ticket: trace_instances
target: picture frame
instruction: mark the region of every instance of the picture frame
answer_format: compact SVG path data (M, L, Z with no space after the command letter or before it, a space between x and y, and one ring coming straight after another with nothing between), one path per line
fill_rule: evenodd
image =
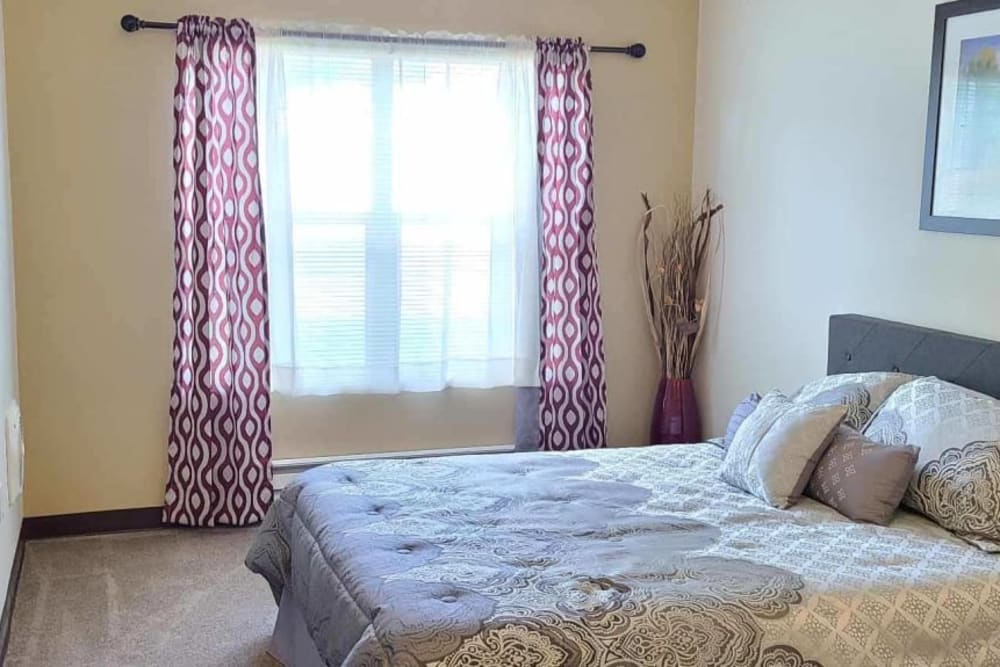
M930 89L927 119L920 224L922 230L1000 236L1000 0L958 0L936 6L934 29Z

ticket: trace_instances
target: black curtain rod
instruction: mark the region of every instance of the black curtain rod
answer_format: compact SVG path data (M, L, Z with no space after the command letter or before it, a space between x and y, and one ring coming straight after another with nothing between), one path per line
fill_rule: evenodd
M459 40L410 38L389 36L373 38L365 35L353 35L347 34L325 35L321 33L311 33L303 31L288 31L292 35L310 37L320 37L324 36L361 41L385 41L389 42L444 45L455 44L472 44L484 46L503 46L503 42L471 42ZM120 24L123 30L130 33L145 29L166 30L176 30L177 22L145 21L134 15L128 14L121 17ZM590 51L594 53L613 53L624 54L638 59L644 57L647 49L643 43L636 43L622 47L610 46L590 46Z

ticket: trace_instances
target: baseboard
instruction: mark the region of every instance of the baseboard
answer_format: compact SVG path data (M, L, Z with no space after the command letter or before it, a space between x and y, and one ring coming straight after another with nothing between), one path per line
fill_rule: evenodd
M11 569L6 596L0 618L0 666L5 663L10 637L12 620L17 589L19 584L24 557L24 539L19 539Z
M30 517L23 519L21 540L29 540L157 528L162 526L162 506ZM513 445L489 445L483 446L346 455L293 459L276 460L271 464L277 490L296 475L314 467L334 462L370 459L396 459L466 455L483 455L515 452Z
M21 540L27 540L158 528L162 526L162 507L145 507L94 512L28 517L23 520L21 535ZM489 446L409 451L278 460L272 463L273 476L289 477L317 466L333 462L366 459L390 459L466 455L481 455L513 452L514 448L509 445L493 445Z
M80 535L138 530L158 528L162 526L162 507L147 507L127 509L32 517L27 517L23 520L21 536L23 540L29 540Z
M368 453L287 459L277 459L272 462L272 470L274 475L296 474L318 466L336 462L377 459L398 459L421 458L463 455L478 455L512 453L516 448L512 445L486 445L466 447L443 448L424 450L407 450L395 452Z

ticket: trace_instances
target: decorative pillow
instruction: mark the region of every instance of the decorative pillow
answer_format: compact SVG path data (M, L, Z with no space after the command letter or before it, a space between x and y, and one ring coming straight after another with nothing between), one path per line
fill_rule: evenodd
M755 410L761 399L761 395L755 392L750 394L739 403L730 418L722 444L723 450L728 450L739 427L748 416Z
M900 387L886 402L865 430L865 434L873 440L895 446L915 444L921 449L916 469L902 503L927 516L959 537L988 552L1000 552L1000 402L982 394L931 377L916 380Z
M848 409L844 424L861 431L871 418L873 414L898 387L916 378L911 374L884 372L864 372L832 375L807 383L793 397L794 402L818 405L845 405Z
M757 407L740 425L722 463L721 474L723 481L749 492L776 507L783 508L789 507L799 499L819 460L846 414L847 408L841 405L823 406L795 403L779 392L773 391L763 397Z
M807 495L831 507L852 520L887 525L901 502L912 477L919 453L919 448L907 445L895 447L874 442L852 428L842 425L837 430L831 443L820 460L806 489Z

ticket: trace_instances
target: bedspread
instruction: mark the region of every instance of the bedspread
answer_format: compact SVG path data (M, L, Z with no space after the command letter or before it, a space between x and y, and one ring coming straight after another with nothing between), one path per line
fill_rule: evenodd
M540 665L673 665L799 667L871 665L1000 665L1000 558L970 547L916 514L900 513L889 528L855 523L809 499L788 510L778 510L718 480L721 452L710 444L587 451L360 461L322 466L300 476L276 499L247 557L247 566L267 579L277 600L289 586L321 657L330 665Z

